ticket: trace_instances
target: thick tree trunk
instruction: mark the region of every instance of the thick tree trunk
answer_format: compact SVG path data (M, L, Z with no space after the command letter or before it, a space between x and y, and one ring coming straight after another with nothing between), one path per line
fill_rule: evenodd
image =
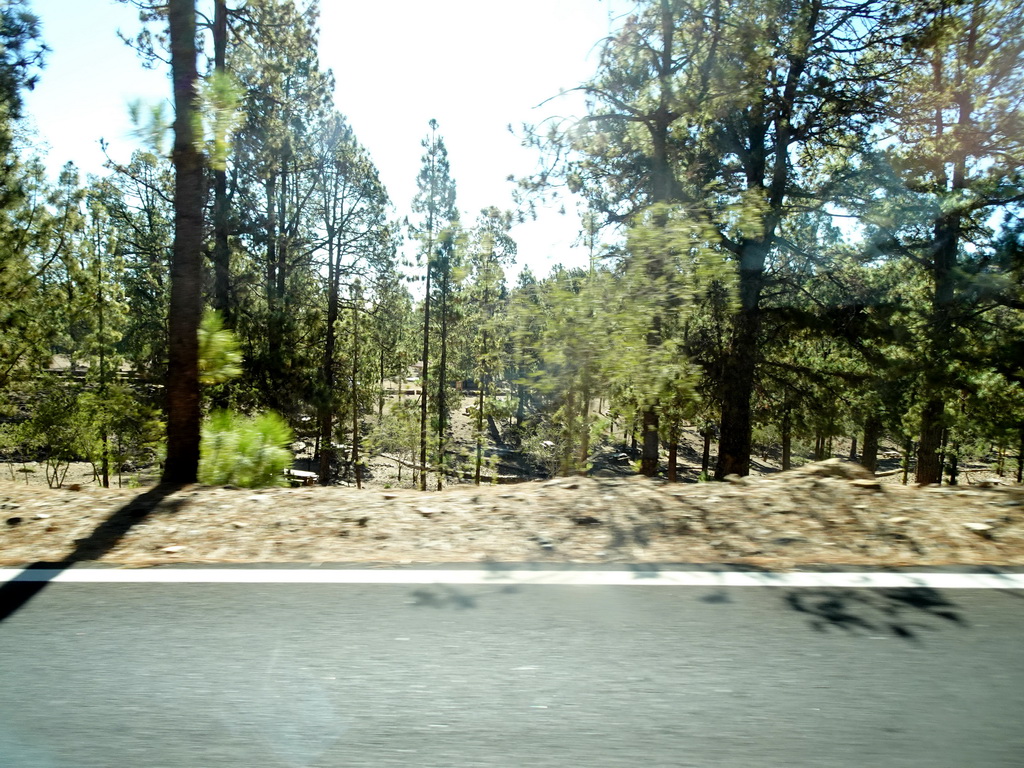
M658 472L660 453L659 426L659 414L653 407L643 411L642 416L642 450L640 470L641 474L650 477L656 476Z
M917 464L915 478L916 483L920 485L936 484L941 482L942 466L940 460L941 439L944 428L943 424L944 402L942 398L932 397L926 403L922 412L920 442L918 447Z
M872 472L876 472L879 442L882 426L881 421L876 414L873 413L865 419L864 426L863 448L860 461L861 465Z
M722 384L722 410L718 457L714 479L721 480L730 475L745 476L749 474L751 447L751 398L753 390L758 338L760 327L760 311L754 301L752 305L744 309L737 315L732 347L725 360Z
M202 265L204 164L193 134L196 88L198 79L195 38L195 13L193 0L169 0L168 11L175 113L173 161L175 172L174 206L175 210L175 233L171 269L167 395L167 452L162 481L173 484L196 483L198 473L201 417L198 360L198 331L202 310Z

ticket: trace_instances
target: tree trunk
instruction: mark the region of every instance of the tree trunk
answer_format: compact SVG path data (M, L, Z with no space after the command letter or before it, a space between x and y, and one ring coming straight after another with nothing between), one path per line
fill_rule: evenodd
M856 433L851 438L851 446L849 456L849 460L854 462L857 461L858 455L857 449L858 445Z
M426 477L428 402L427 398L428 382L430 311L430 287L431 270L430 245L428 245L428 252L424 304L424 321L422 359L421 385L420 424L420 449L419 474L419 487L421 491L426 491L427 475Z
M197 149L193 131L197 80L195 29L195 12L193 0L168 0L168 13L175 115L172 159L175 171L174 207L175 211L175 231L171 269L167 395L167 452L162 481L172 484L196 483L198 471L201 417L198 360L198 331L202 310L202 261L204 170L202 156Z
M356 481L357 489L361 489L362 476L359 453L360 436L358 386L359 338L359 305L361 301L361 291L357 281L352 288L353 320L352 363L352 463Z
M925 377L925 406L922 412L918 461L915 481L920 485L941 483L942 467L938 457L943 427L945 404L942 392L945 383L944 363L954 330L953 312L955 299L955 278L959 247L963 234L962 214L956 207L937 216L933 231L931 271L933 282ZM961 144L951 152L952 178L947 180L943 165L939 183L945 186L948 180L953 194L966 188L967 149ZM968 94L961 90L955 98L959 114L956 129L962 132L961 143L971 128L973 105ZM967 58L971 62L977 31L976 25L972 23L967 36ZM939 108L936 112L936 135L944 132L944 112ZM941 67L935 70L936 77L941 80Z
M320 425L319 436L320 444L318 482L322 485L329 485L332 479L332 465L334 457L333 438L334 393L335 377L334 365L336 337L335 331L338 315L339 293L339 270L336 262L332 228L328 228L327 246L328 266L328 299L326 333L322 366L323 388L323 400L320 405Z
M1022 478L1024 478L1024 427L1022 427L1019 432L1018 468L1017 468L1016 481L1018 485L1022 483Z
M677 482L677 469L676 465L678 453L678 445L680 437L680 429L678 419L671 424L670 435L668 450L668 467L667 476L668 482L673 483Z
M952 451L949 457L948 483L950 486L954 486L958 485L958 462L959 444L954 441Z
M722 406L718 458L715 471L715 479L722 480L728 475L748 476L750 466L751 442L752 429L750 404L753 388L758 337L760 328L760 312L755 299L749 297L736 319L732 348L725 358L722 383ZM744 278L741 268L741 296ZM753 288L747 288L748 293L753 292ZM760 277L758 273L757 280L759 286ZM756 293L759 299L759 287ZM748 282L754 278L747 277Z
M783 415L781 427L782 455L782 470L786 471L790 469L792 464L791 458L792 452L792 417L788 408Z
M378 396L378 407L377 412L378 420L382 419L385 397L385 352L383 347L381 347L379 357L379 380L380 388ZM401 392L402 384L398 384L399 393Z
M710 467L710 451L712 439L712 430L709 428L705 428L703 432L701 433L703 438L703 449L701 474L707 477Z
M565 420L562 431L562 451L559 463L559 471L564 477L573 474L573 446L575 439L575 417L576 411L575 398L576 394L574 386L570 386L567 392L563 410L565 414Z
M476 434L476 451L474 481L475 485L480 485L483 448L483 440L484 398L485 386L482 380L478 382L479 393L478 391ZM483 335L484 343L486 349L486 331Z
M277 179L275 174L270 173L264 183L266 200L266 270L265 274L268 309L272 315L276 308L277 264Z
M447 372L446 368L447 358L447 331L448 309L447 305L449 284L449 267L446 262L442 271L440 316L441 324L438 393L438 457L437 490L442 490L445 467L445 441L447 409L446 392Z
M943 429L939 453L940 483L941 485L941 477L945 470L946 453L949 439L949 428L947 427Z
M582 406L582 415L581 436L577 472L581 475L586 475L589 457L590 443L590 398L591 400L589 373L585 373L583 377Z
M939 457L942 434L944 427L942 422L945 404L943 399L938 397L932 397L926 403L922 412L920 440L918 451L915 481L918 485L936 484L941 482L941 465Z
M862 466L872 472L876 472L879 442L882 426L881 421L876 414L872 413L865 420L863 430L864 428L863 448L860 462Z
M660 451L659 428L659 413L652 407L642 411L642 451L640 473L651 478L657 475L659 466Z
M913 450L913 444L911 440L906 440L903 445L902 456L902 484L907 486L908 482L910 465L911 461L911 457Z
M214 168L214 247L213 252L214 274L214 308L219 311L228 327L233 327L229 295L230 276L229 221L229 204L227 190L227 178L226 167ZM226 0L216 0L213 27L214 61L215 71L222 77L226 76L227 19Z

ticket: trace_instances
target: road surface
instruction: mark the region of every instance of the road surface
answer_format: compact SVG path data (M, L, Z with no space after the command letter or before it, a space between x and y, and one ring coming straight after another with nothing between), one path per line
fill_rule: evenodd
M1024 764L1024 589L851 588L843 586L720 586L730 580L697 579L694 586L644 585L643 573L628 586L536 583L514 571L472 583L336 583L49 583L0 622L0 767L5 768L136 768L235 766L246 768L544 766L857 767L983 768ZM6 600L39 584L7 584Z

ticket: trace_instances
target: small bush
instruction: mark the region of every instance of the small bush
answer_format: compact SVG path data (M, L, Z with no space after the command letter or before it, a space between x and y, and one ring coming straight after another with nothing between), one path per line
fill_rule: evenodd
M217 411L212 414L203 427L199 473L200 482L209 485L233 485L249 488L285 485L283 471L292 464L292 456L286 446L292 442L292 431L280 415L270 412L250 417L230 411Z

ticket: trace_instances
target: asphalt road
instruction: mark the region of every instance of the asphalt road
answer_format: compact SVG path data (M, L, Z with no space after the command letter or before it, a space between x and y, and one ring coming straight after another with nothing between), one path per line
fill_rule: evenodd
M1024 590L981 590L609 586L266 584L51 584L0 623L0 768L134 768L410 766L421 768L554 766L847 767L983 768L1024 764Z

